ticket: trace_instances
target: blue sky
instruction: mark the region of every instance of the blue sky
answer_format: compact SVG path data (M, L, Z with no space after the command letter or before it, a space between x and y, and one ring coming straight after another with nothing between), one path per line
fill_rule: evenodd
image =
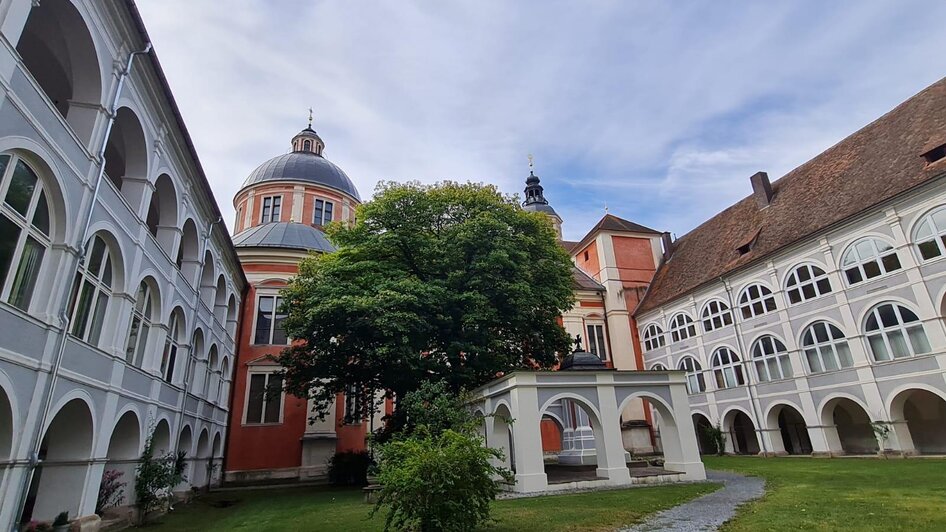
M289 150L289 138L305 126L308 107L315 108L315 127L326 142L325 156L346 170L366 199L380 180L466 180L493 183L507 193L522 192L530 152L550 201L563 218L565 238L580 238L606 211L656 229L682 234L750 192L749 176L760 169L776 179L946 75L946 2L874 1L749 2L711 1L663 2L598 1L578 2L481 0L467 2L230 0L222 10L219 2L183 0L139 0L138 4L224 214L232 228L232 197L248 174L262 161Z

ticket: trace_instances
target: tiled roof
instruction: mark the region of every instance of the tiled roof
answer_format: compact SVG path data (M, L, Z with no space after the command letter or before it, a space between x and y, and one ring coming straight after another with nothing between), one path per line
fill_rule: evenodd
M573 286L576 290L606 291L605 287L599 283L592 277L587 274L576 266L572 266Z
M928 180L946 171L946 160L928 165L921 156L936 139L942 139L946 130L946 77L911 98L894 109L773 183L774 196L768 207L761 209L753 196L746 197L675 241L670 259L659 268L645 297L635 312L640 313L654 309L744 265L757 261L782 248L810 236ZM740 255L736 248L750 243L749 253Z
M598 222L580 241L574 242L570 249L566 247L569 252L573 253L578 251L589 243L592 237L600 231L629 232L659 235L659 232L641 225L618 217L611 214L605 214Z
M574 249L577 245L580 242L576 241L569 241L564 240L560 241L560 243L567 252L572 253Z

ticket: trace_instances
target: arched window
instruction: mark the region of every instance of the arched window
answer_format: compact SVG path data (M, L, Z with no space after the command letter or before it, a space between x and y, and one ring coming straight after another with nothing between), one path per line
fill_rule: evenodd
M936 209L925 215L915 229L913 240L918 249L923 260L929 260L936 257L942 256L946 251L946 206Z
M728 348L724 347L720 347L714 352L711 364L717 388L719 389L730 388L745 384L743 373L740 361L737 355Z
M660 363L656 363L649 369L652 371L665 371L667 370L666 366Z
M760 382L791 378L792 374L790 361L785 344L771 335L765 335L756 340L752 348L752 356Z
M656 324L652 323L645 328L643 335L643 340L645 351L656 349L665 345L665 338L662 329Z
M154 304L151 286L143 280L139 286L132 315L131 327L126 348L126 363L133 365L140 368L143 363L149 334L152 324L152 316Z
M905 306L887 303L878 306L871 310L865 321L865 331L870 349L875 361L884 361L931 352L931 348L922 324L916 314Z
M37 175L20 157L9 154L0 154L0 196L3 200L0 204L0 298L23 311L28 310L44 256L51 243L50 236L50 212L42 182Z
M162 376L166 382L171 383L173 380L181 338L182 328L182 318L179 310L175 310L171 315L168 334L166 340L161 363L161 372Z
M733 319L732 314L727 304L719 300L710 300L704 307L701 316L702 325L705 332L709 332L727 326L732 325Z
M876 238L863 238L853 243L842 256L841 267L850 286L900 269L901 265L896 251L891 245L884 241Z
M303 143L303 151L307 152L311 151L311 141L309 140L304 140Z
M72 325L71 334L93 345L98 345L108 306L111 294L113 276L111 259L106 242L98 235L94 235L88 247L89 250L80 265L73 295Z
M802 345L810 369L814 374L853 366L853 361L848 343L843 332L835 326L825 321L818 321L807 327L802 335Z
M696 330L694 322L689 316L684 313L679 313L671 319L669 327L672 342L677 342L691 337L696 335Z
M687 388L690 394L702 393L706 391L705 380L701 365L691 356L685 356L680 361L677 368L686 372Z
M820 267L809 264L804 264L795 268L789 275L787 279L786 286L789 300L792 304L796 304L805 301L827 294L832 291L831 285L826 273Z
M208 358L206 377L204 383L203 396L209 401L210 399L211 381L217 368L218 360L218 354L217 347L215 344L211 346Z
M739 298L739 307L742 313L743 319L750 319L777 310L775 298L770 289L763 285L759 284L751 284L744 289Z

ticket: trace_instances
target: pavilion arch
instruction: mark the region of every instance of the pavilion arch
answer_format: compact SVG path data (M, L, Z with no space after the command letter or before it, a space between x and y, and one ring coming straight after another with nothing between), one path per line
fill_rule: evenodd
M106 144L105 157L105 174L136 212L140 205L148 175L148 149L144 131L135 111L127 107L120 107L117 112Z
M154 190L151 196L145 221L149 231L167 255L171 257L176 257L176 252L178 224L178 195L174 182L167 173L159 175L154 184Z
M199 287L201 300L209 309L213 310L216 286L215 283L215 263L213 255L209 249L204 252L203 266L203 270L201 275L200 288Z
M731 406L721 417L723 430L727 435L727 450L737 454L745 454L754 455L760 453L759 435L751 414L739 406Z
M888 411L893 422L893 428L902 450L922 454L946 454L946 395L942 391L927 385L916 383L900 387L891 394Z
M193 287L198 287L198 281L197 274L200 268L199 243L199 237L196 224L192 218L189 218L183 223L181 240L176 259L176 264L181 273L188 283Z
M580 409L588 419L588 424L591 428L595 445L595 464L607 464L607 443L604 438L604 431L600 412L587 398L577 394L568 392L563 392L554 395L544 403L538 411L540 420L557 402L562 401L562 405L566 412L566 416L573 412L577 419L581 414L577 411ZM577 463L586 464L583 457L588 455L576 455L576 462L563 462L569 449L563 449L563 453L559 455L559 462L573 465ZM534 430L538 427L524 427L525 430ZM626 403L617 411L622 412ZM573 405L574 411L570 410L569 404Z
M92 460L95 430L94 410L87 394L76 392L66 396L61 401L43 435L39 456L42 463L35 471L30 487L23 515L24 519L50 520L62 511L68 511L72 515L79 515L80 507L86 488L86 480Z
M659 417L659 427L660 443L666 463L671 465L671 470L674 464L680 464L686 462L678 422L688 423L692 420L677 420L673 413L673 408L666 399L658 395L644 391L640 391L631 394L622 401L617 412L622 412L636 399L642 399L654 409Z
M772 447L771 452L778 454L789 454L794 455L811 454L813 449L808 431L808 421L804 418L803 411L800 407L787 400L781 400L769 406L765 418L765 428L769 431Z
M49 0L33 5L16 47L26 67L58 112L71 127L82 144L88 148L91 143L96 121L103 103L103 69L86 21L74 4L68 0Z
M515 471L515 464L512 431L512 417L510 409L504 402L500 402L496 407L491 417L491 422L486 426L490 427L486 443L487 446L500 450L503 454L502 460L497 460L499 466Z
M221 273L217 277L215 292L214 309L214 316L217 322L225 325L227 316L227 289L225 276Z
M837 393L831 395L821 402L819 409L822 425L828 427L825 431L829 449L833 452L838 452L846 454L872 454L878 450L877 439L874 434L872 426L872 419L866 407L861 400L850 394Z
M227 304L227 310L226 325L227 333L231 339L235 339L238 319L238 308L235 295L230 293Z

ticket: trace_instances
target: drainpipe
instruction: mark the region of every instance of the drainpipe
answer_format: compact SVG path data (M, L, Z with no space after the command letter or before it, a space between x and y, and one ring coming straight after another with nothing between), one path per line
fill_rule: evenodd
M757 407L756 400L753 391L754 386L751 381L749 359L751 355L746 349L743 340L741 328L737 317L736 308L730 287L721 276L719 280L725 288L731 313L733 317L733 324L736 334L736 340L739 351L742 355L741 362L743 366L749 396L753 414L756 418L756 425L760 434L759 440L762 448L763 456L768 456L768 451L765 439L761 434L764 430L760 414Z
M53 392L58 381L71 319L69 309L71 296L77 275L73 274L70 278L69 284L60 308L59 316L62 326L59 336L56 356L50 370L50 376L47 380L40 404L42 413L31 435L29 462L16 503L16 513L12 530L17 530L28 493L36 468L39 464L39 454L42 442L42 434L52 407ZM74 274L78 272L88 250L88 234L91 224L95 206L99 197L102 181L105 175L105 153L110 134L117 114L118 102L135 57L151 53L152 45L149 41L142 50L131 52L128 57L124 69L120 72L108 117L105 132L98 155L100 164L91 199L86 213Z

